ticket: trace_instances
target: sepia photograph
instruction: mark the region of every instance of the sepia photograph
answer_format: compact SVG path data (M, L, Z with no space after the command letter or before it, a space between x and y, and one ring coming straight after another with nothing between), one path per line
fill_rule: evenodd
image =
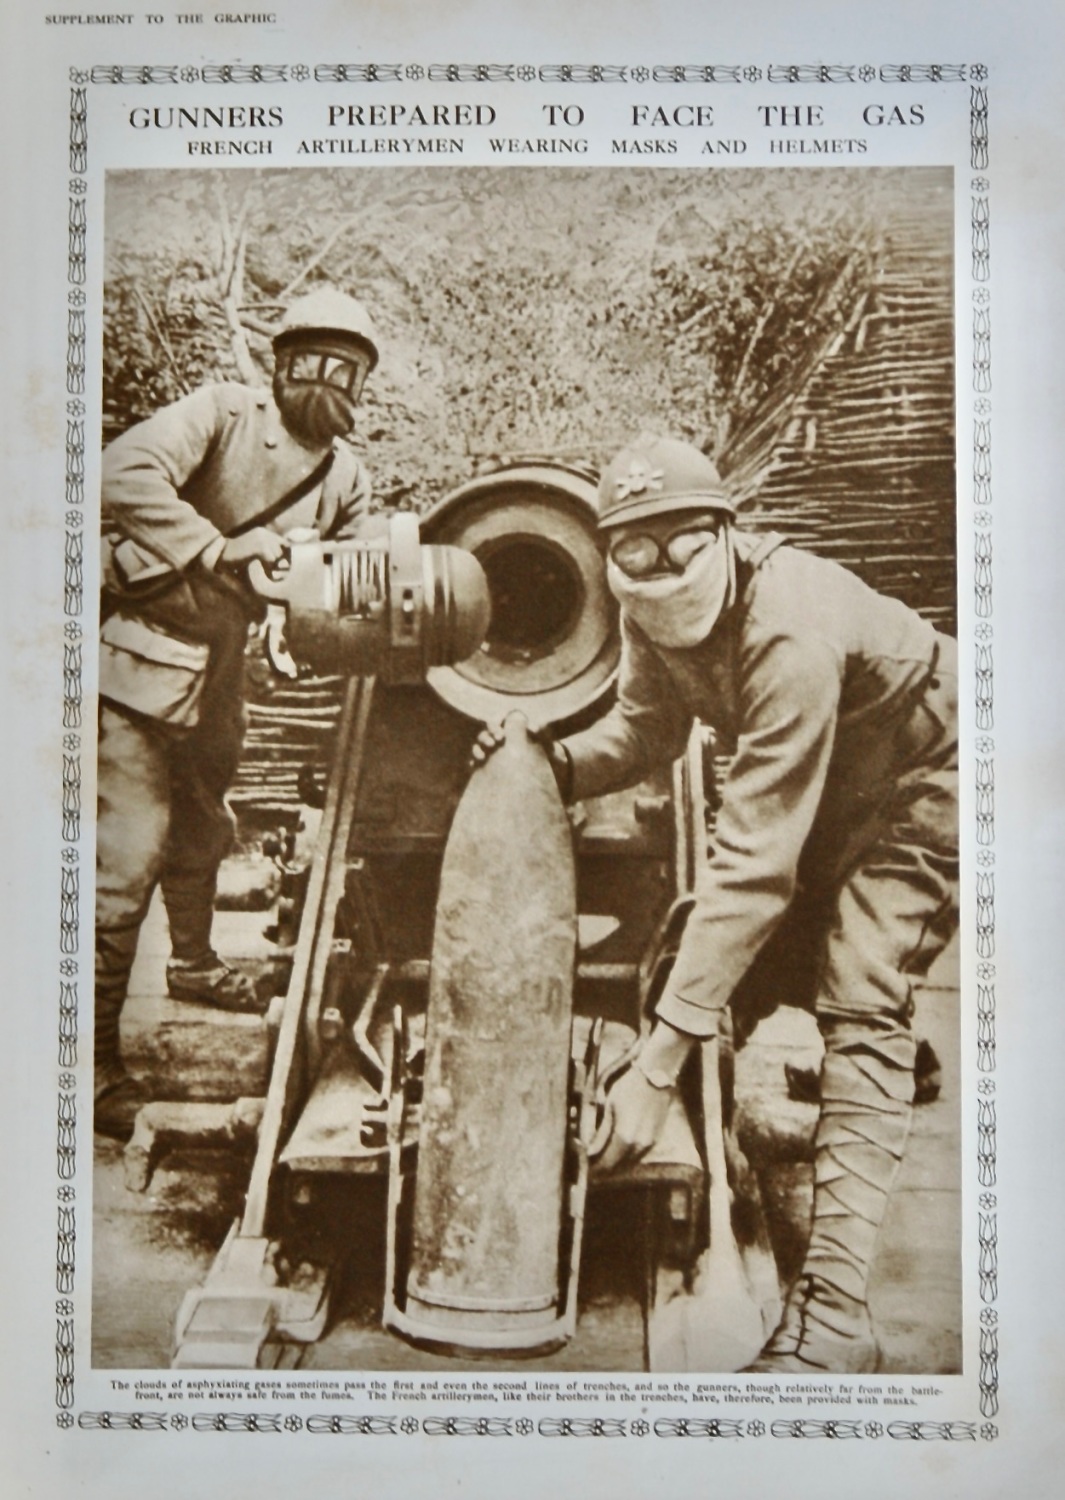
M3 1047L5 1354L0 1364L0 1491L18 1496L262 1500L293 1487L412 1500L736 1494L797 1499L1055 1494L1062 1043L1055 904L1064 871L1059 594L1061 341L1053 338L1065 181L1051 0L996 10L901 0L886 11L763 0L723 16L681 1L379 7L92 11L21 2L3 11L5 156L3 473L4 951L10 1017Z
M101 546L94 1004L91 1365L102 1370L498 1371L526 1399L553 1392L552 1371L823 1377L962 1372L961 1083L953 169L931 166L654 168L426 166L110 170L103 212Z

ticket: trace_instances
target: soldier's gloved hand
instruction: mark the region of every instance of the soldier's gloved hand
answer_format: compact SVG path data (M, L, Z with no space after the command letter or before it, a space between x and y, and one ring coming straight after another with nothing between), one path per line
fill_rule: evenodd
M254 560L260 561L269 572L287 564L289 557L289 546L284 537L266 527L256 527L239 536L227 538L221 552L219 561L222 566L232 570L240 570Z
M596 1162L597 1170L607 1171L636 1162L648 1152L660 1137L676 1088L676 1082L695 1039L660 1021L632 1063L610 1088L606 1097L608 1135Z
M569 754L562 743L555 741L549 729L541 727L529 731L530 738L540 745L546 752L563 800L570 800L572 782L572 765ZM505 742L505 730L501 724L484 725L471 747L471 763L474 769L486 763L490 756Z

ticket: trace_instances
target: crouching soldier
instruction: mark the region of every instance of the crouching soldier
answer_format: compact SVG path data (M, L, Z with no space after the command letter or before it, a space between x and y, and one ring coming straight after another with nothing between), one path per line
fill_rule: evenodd
M733 528L734 514L713 463L686 442L642 438L607 465L598 490L609 585L621 607L622 651L617 703L604 720L552 747L563 793L576 800L628 785L683 752L695 717L712 726L735 755L723 784L712 849L653 1028L635 1064L617 1080L608 1097L614 1125L602 1159L608 1169L646 1153L661 1129L680 1070L697 1040L715 1034L724 1007L732 1004L738 1037L750 1030L752 983L787 933L811 956L809 994L824 1040L812 1227L802 1272L788 1296L781 1324L751 1369L760 1372L871 1372L879 1359L867 1305L867 1283L877 1235L909 1134L914 1087L913 984L947 943L957 923L956 644L901 603L880 595L833 562ZM798 1002L794 957L783 984L774 997Z
M124 1140L146 1095L122 1064L118 1030L141 925L158 884L167 912L172 951L166 979L171 995L235 1011L258 1009L253 981L225 964L212 948L211 931L218 868L231 843L232 820L223 800L237 770L244 732L243 663L249 625L261 608L246 579L246 566L256 559L269 569L284 563L286 531L312 525L324 536L352 535L368 512L370 493L365 467L347 443L365 377L378 361L375 335L363 306L333 289L318 289L291 304L274 339L273 393L232 383L207 386L133 427L108 447L103 458L102 507L111 534L105 545L100 668L95 1009L95 1129Z

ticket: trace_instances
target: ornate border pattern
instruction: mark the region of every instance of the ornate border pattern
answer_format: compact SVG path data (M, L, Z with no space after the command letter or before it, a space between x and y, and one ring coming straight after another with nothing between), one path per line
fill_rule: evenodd
M60 1429L73 1429L82 747L88 86L161 86L175 83L970 84L970 168L985 174L989 164L988 68L985 64L660 64L258 63L114 65L70 69L58 1047L57 1045L56 1417ZM971 181L977 869L975 887L977 969L977 1177L983 1189L997 1183L994 794L993 548L991 535L990 181L982 174ZM543 1437L765 1437L762 1419L545 1417L536 1424L528 1418L205 1412L81 1412L77 1427L96 1430ZM997 1197L983 1191L979 1201L980 1411L986 1419L998 1413ZM976 1440L977 1426L971 1422L779 1419L768 1425L773 1438ZM994 1441L999 1429L989 1420L979 1426L979 1437Z
M744 1435L744 1421L739 1419L709 1418L663 1418L656 1421L653 1429L656 1436L671 1438L685 1438L690 1437L715 1439L740 1437ZM763 1435L762 1431L751 1435Z
M457 1415L424 1417L384 1415L313 1414L305 1419L293 1413L216 1411L187 1414L133 1410L80 1412L76 1424L83 1430L122 1432L161 1432L292 1434L305 1432L313 1436L410 1436L420 1432L430 1437L453 1437L644 1438L652 1433L660 1438L735 1439L766 1437L785 1440L810 1439L875 1441L884 1436L901 1441L976 1441L976 1422L908 1419L884 1423L878 1420L787 1418L770 1422L723 1418L660 1418L652 1424L642 1418L562 1417L540 1419ZM997 1436L997 1430L985 1422L979 1432L986 1438Z
M995 659L993 653L995 603L992 532L992 313L989 283L992 272L992 219L990 215L989 146L989 100L986 68L973 69L969 100L969 162L980 175L971 180L972 322L972 391L975 397L972 472L974 480L974 579L977 622L974 633L975 716L980 734L977 740L977 1065L981 1075L977 1088L977 1178L982 1188L994 1188L998 1177L998 1113L995 1106L996 1035L995 950L995 738ZM977 1224L978 1270L980 1277L980 1407L982 1416L995 1416L999 1409L998 1319L999 1267L998 1198L992 1193L981 1193ZM998 1429L987 1421L980 1434L988 1440L998 1436Z
M57 1051L57 1201L55 1338L57 1424L64 1429L73 1425L75 1354L74 1293L76 1260L77 1081L79 984L81 791L82 639L84 533L83 520L85 450L86 304L88 104L85 73L74 68L70 72L68 159L68 212L65 482L63 609L65 615L63 655L61 821L62 850L60 854L58 960L59 1005Z
M972 295L973 489L975 623L974 634L974 687L976 728L975 795L976 827L975 923L977 994L977 1068L981 1075L977 1087L977 1178L982 1189L994 1188L997 1178L996 1042L995 781L993 619L994 614L992 517L991 406L990 210L989 151L989 103L986 66L970 69L970 165L977 174L970 182L970 218ZM977 1221L979 1296L984 1305L980 1317L978 1390L981 1415L995 1417L999 1407L998 1341L998 1263L997 1196L988 1190L980 1193ZM998 1429L988 1421L979 1429L983 1439L995 1439Z
M397 1430L397 1418L378 1415L354 1417L336 1413L325 1415L313 1415L306 1420L307 1431L313 1434L354 1435L394 1435Z
M179 82L229 84L306 82L375 84L418 83L522 83L541 82L566 84L635 83L709 84L769 82L775 84L849 84L879 81L890 84L984 83L989 73L985 65L956 63L871 65L795 64L770 63L767 67L715 63L638 65L573 63L527 64L499 63L467 63L329 62L314 65L240 62L195 66L114 64L78 71L77 82L98 85L156 85ZM972 139L971 164L978 171L987 166L987 89L974 86L971 90Z

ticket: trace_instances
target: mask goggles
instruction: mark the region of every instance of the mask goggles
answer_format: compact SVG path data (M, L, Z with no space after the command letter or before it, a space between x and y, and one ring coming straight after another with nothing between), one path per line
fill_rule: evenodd
M703 517L696 521L692 521L661 539L649 533L628 534L617 539L608 549L610 560L629 578L638 580L661 574L682 574L698 554L717 540L721 529L722 520Z
M353 401L358 401L368 370L368 365L366 361L314 350L294 349L288 355L284 370L285 377L294 384L310 385L315 384L325 385L340 391Z

